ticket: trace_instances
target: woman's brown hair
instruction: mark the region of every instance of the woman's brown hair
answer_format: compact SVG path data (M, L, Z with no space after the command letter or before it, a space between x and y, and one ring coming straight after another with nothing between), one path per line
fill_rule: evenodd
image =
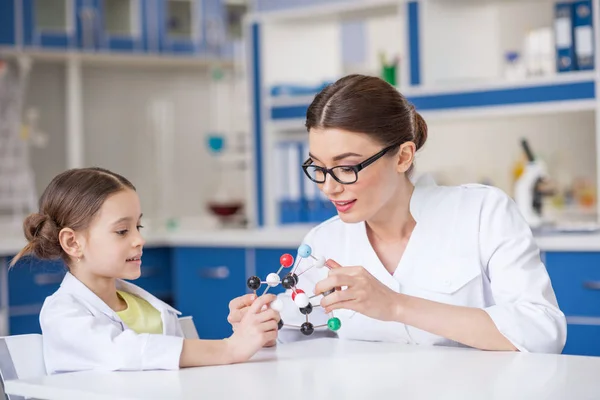
M414 142L418 151L427 140L427 124L411 103L392 86L380 78L354 74L342 78L327 87L317 94L307 111L305 125L308 130L334 128L368 135L385 147L402 144L409 141Z
M63 259L68 266L69 257L63 250L59 241L59 233L64 228L70 228L76 231L81 231L86 229L107 198L111 195L125 189L135 190L133 184L122 176L106 169L94 167L90 168L70 169L56 176L50 183L43 193L39 201L39 212L30 214L24 221L23 226L24 233L28 243L11 261L11 267L25 255L32 255L39 259L48 260Z

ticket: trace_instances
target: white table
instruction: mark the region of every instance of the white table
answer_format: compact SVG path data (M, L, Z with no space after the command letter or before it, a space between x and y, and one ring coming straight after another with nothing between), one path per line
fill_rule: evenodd
M116 372L112 373L84 372L49 376L36 379L9 381L5 384L7 393L46 399L74 400L187 399L305 400L382 399L555 399L566 400L600 398L600 358L555 355L490 352L459 348L410 346L397 344L318 339L285 345L260 351L250 362L235 365L186 369L176 371Z

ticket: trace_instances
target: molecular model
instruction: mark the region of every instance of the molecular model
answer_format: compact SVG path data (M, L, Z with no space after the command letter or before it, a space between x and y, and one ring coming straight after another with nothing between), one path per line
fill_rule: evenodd
M324 257L315 257L310 246L306 244L302 244L298 249L298 253L294 268L282 280L279 274L285 268L291 268L294 264L294 258L289 254L285 254L280 257L280 262L281 266L277 272L268 274L265 281L261 281L260 277L254 276L250 277L247 281L247 287L255 292L265 283L267 286L261 295L266 294L269 288L278 286L280 283L284 289L292 289L292 299L300 312L306 316L306 321L300 326L285 324L280 319L278 328L280 329L284 326L299 328L302 333L307 336L312 334L316 328L327 326L330 330L335 331L339 330L341 326L341 321L331 313L327 324L314 326L309 321L309 315L312 311L314 307L319 307L320 305L312 305L311 300L321 295L308 297L302 289L295 288L299 281L299 277L304 273L313 268L321 268L326 267L326 261ZM314 264L297 274L295 272L303 259L310 259L314 260ZM282 299L277 299L270 303L271 308L280 313L283 309L284 305ZM334 288L322 294L322 296L326 296L334 292Z

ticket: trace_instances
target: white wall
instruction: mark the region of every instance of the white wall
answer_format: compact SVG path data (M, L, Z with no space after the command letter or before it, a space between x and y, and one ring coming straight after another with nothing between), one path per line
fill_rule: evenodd
M53 64L40 65L35 64L31 72L26 97L26 107L36 107L40 113L40 118L38 122L39 128L48 135L48 146L40 149L33 146L30 154L33 169L36 176L36 186L40 196L52 178L66 168L65 115L66 106L65 81L65 69L61 65Z
M472 84L477 82L494 81L502 78L504 74L504 58L507 51L517 51L523 56L525 35L531 30L541 28L553 28L554 1L546 0L528 0L497 2L462 0L427 0L422 3L421 21L422 43L422 85L438 85L464 83Z
M170 198L170 208L174 216L193 216L205 214L205 204L210 195L215 191L218 181L213 161L207 150L205 135L211 127L223 124L211 119L208 71L175 70L169 71L153 69L147 70L111 67L94 68L85 67L83 71L84 139L84 161L86 166L101 166L122 174L133 182L140 194L145 214L151 217L157 213L159 195L165 191L159 185L156 155L157 146L154 141L149 106L152 99L171 101L174 109L173 140L173 159L172 178L168 183L173 192ZM38 107L41 113L40 127L50 135L50 142L48 148L32 151L32 158L38 190L42 191L53 177L66 168L65 133L65 113L64 66L36 64L33 70L26 103ZM228 183L239 192L244 193L246 182L244 174L228 174ZM231 127L240 131L240 120L234 118L236 111L233 105L229 110Z
M593 112L581 112L527 117L516 117L472 120L468 121L432 121L428 122L429 134L426 144L417 155L416 167L419 172L433 172L441 183L449 185L490 180L495 185L512 195L512 182L511 173L515 163L523 155L520 144L521 138L527 138L533 152L547 163L550 175L564 184L568 184L573 178L579 177L596 178L595 155L595 120Z

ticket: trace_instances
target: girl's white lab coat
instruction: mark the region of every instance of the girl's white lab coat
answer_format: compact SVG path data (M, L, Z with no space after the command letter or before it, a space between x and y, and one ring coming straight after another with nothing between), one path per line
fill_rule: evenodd
M146 300L161 313L164 334L138 334L128 328L115 312L73 275L67 273L58 290L45 301L40 314L46 370L50 374L60 372L88 370L123 370L178 369L183 342L183 334L178 319L179 312L137 286L124 281L117 280L117 289L129 292Z
M481 185L466 185L454 187L443 187L423 179L416 184L410 204L410 211L417 223L401 260L393 275L385 269L371 246L366 234L365 223L346 224L336 216L314 228L304 240L312 247L314 255L332 259L344 266L362 266L381 282L394 291L447 304L480 308L487 312L501 333L520 351L561 353L566 340L566 320L559 308L551 283L530 229L509 197L498 189ZM447 339L401 323L379 321L348 310L333 311L343 324L337 335L342 338L376 341L389 341L428 345L459 345ZM298 286L312 297L316 283L327 276L327 268L314 268L300 276ZM299 326L306 321L287 293L280 294L285 306L281 316L285 323ZM283 342L304 339L299 329L286 327L280 332L279 339ZM309 316L309 321L315 325L325 324L329 317L317 306ZM311 260L302 260L296 271L300 273L311 265ZM325 328L315 335L331 335ZM312 300L312 304L319 304L320 296Z

